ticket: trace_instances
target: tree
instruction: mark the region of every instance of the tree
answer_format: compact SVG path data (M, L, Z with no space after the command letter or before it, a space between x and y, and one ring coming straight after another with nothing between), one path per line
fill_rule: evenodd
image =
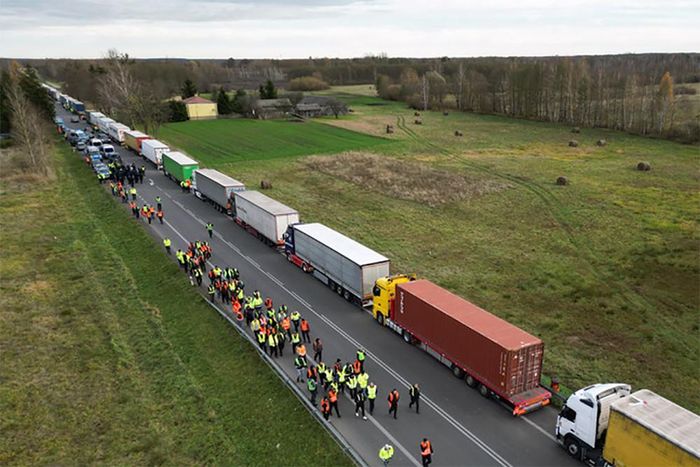
M231 102L226 92L222 87L219 91L216 98L218 114L221 115L227 115L233 112L232 111Z
M184 99L195 96L197 93L197 89L195 85L192 80L188 78L188 79L185 80L183 85L181 89L182 98Z
M278 95L277 91L272 80L268 79L264 85L260 85L259 89L260 99L276 99Z
M41 82L34 68L26 66L19 75L18 83L24 94L35 107L48 119L52 120L55 116L55 112L53 103L45 89L42 87Z
M673 113L674 101L673 80L670 73L667 70L662 77L659 87L657 101L658 123L658 132L663 133L669 130L671 126Z
M171 100L168 102L169 118L169 122L179 122L188 120L188 116L186 106L184 102L180 101Z
M231 108L232 112L240 114L245 114L249 109L249 98L247 95L246 91L242 89L238 89L234 97L231 102Z
M332 98L328 99L327 104L333 113L336 119L338 118L339 114L344 112L348 109L347 108L345 104L339 100L335 98Z
M375 82L375 88L378 96L386 100L389 96L389 86L391 85L391 81L388 76L383 74L379 74Z
M9 133L11 130L11 117L10 119L11 110L9 100L9 96L11 83L9 71L3 70L0 76L0 133Z

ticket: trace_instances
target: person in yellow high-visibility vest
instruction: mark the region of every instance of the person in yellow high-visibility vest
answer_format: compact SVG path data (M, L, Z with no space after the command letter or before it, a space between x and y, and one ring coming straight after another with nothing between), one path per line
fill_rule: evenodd
M385 444L379 451L379 457L381 461L382 461L384 466L387 466L392 458L393 458L394 452L394 447L389 444Z

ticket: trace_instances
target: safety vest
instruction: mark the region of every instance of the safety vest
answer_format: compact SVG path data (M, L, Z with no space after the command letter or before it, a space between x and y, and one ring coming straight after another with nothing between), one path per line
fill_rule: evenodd
M157 203L160 203L161 201L161 199L158 195L155 199Z
M261 308L263 304L263 302L262 298L258 297L257 297L253 299L253 306L256 308Z
M292 333L291 336L291 340L292 344L296 344L300 342L301 341L299 333Z
M432 449L430 441L429 440L424 442L422 440L420 444L421 450L421 455L425 457L426 456L430 455L432 453Z
M419 391L415 386L411 386L409 393L412 398L417 396L420 392Z
M341 384L345 383L345 379L346 380L344 372L340 372L339 374L338 372L338 380Z
M356 375L360 373L361 369L361 364L360 362L356 360L353 364L353 371Z
M211 284L208 288L208 294L210 295L214 295L216 292L215 287L212 285Z
M130 191L131 194L134 195L138 192L137 191L135 188L131 188Z
M251 323L251 330L254 332L258 331L260 328L260 322L258 319L254 319Z
M325 374L326 370L326 366L325 363L321 362L320 361L317 365L317 367L319 374Z
M389 393L388 399L390 403L397 403L399 399L399 396L398 391L393 391Z
M357 354L357 360L361 362L363 362L365 359L365 355L363 351L358 351Z
M294 361L296 368L303 368L307 366L305 358L301 357L303 356L297 356Z
M300 327L302 332L308 332L310 328L308 322L309 321L303 320L302 319Z
M364 389L368 386L369 377L367 373L362 373L356 377L359 385L362 389Z
M382 447L379 452L379 456L382 461L384 461L388 460L392 458L394 454L394 448L390 446L389 445L388 450L386 447Z
M351 376L347 381L347 383L346 384L349 389L355 389L357 386L357 380L355 376Z
M328 383L330 383L331 382L333 378L333 374L331 370L330 369L326 369L325 374L325 378Z
M277 343L276 336L276 334L271 333L268 337L268 345L271 347L276 347Z
M262 344L265 342L265 334L264 332L260 332L257 335L258 341L261 345Z
M373 384L367 387L367 395L368 399L376 399L377 393L377 386Z
M321 402L321 412L324 413L328 413L330 410L330 404L328 400L329 399L323 398Z
M293 311L291 315L291 320L294 321L299 321L301 318L301 314L297 311Z
M307 387L310 392L315 392L317 388L316 383L314 379L307 379Z
M337 402L337 393L335 390L331 389L328 393L329 399L331 403L333 403Z
M169 238L165 238L163 241L165 247L170 247L171 245L171 240Z

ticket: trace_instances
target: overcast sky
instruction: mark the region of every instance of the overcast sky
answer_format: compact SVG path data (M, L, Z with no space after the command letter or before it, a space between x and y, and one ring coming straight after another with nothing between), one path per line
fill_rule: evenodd
M384 52L392 57L466 56L551 55L700 51L700 0L379 0L36 0L0 0L0 56L33 58L60 57L90 58L102 56L107 49L114 48L135 57L238 58L353 57Z

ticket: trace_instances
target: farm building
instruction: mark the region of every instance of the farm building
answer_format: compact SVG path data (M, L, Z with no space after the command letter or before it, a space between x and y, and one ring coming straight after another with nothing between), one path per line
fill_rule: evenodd
M198 96L194 96L183 100L186 106L189 120L210 119L217 118L218 115L216 103L204 98Z
M260 99L256 101L253 107L253 113L254 117L261 119L285 118L293 107L291 101L287 98L279 98L277 99Z
M337 114L342 115L347 113L348 109L346 105L336 99L323 96L304 96L295 107L295 114L302 117L307 117L332 116Z

